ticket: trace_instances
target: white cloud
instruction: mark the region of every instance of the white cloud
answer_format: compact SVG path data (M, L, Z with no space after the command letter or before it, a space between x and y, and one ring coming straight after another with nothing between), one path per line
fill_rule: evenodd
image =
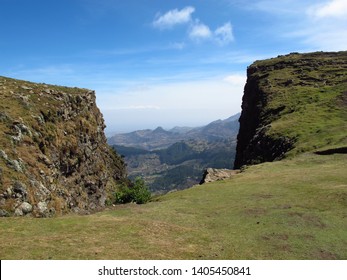
M156 15L155 19L153 22L153 26L159 29L169 29L177 25L182 24L191 23L188 30L188 35L191 40L197 41L209 39L213 39L213 40L221 45L225 45L229 43L234 40L231 23L229 21L223 25L219 27L213 32L208 25L203 23L198 19L193 20L191 15L195 12L195 8L191 6L187 6L181 10L175 9L169 11L162 15L160 13ZM175 49L183 49L186 45L183 43L177 43L172 45Z
M181 24L187 23L191 20L191 16L194 11L195 11L195 7L187 6L181 10L175 9L169 11L163 15L159 14L157 14L154 21L153 22L153 26L160 29L166 29L171 28L176 25Z
M281 1L259 0L254 0L251 4L246 6L244 9L256 10L260 12L270 13L274 19L273 26L263 31L262 37L269 34L279 37L277 39L287 39L296 40L296 51L334 51L345 50L347 45L347 0L285 0ZM295 51L292 47L290 50Z
M295 32L302 37L304 43L311 46L315 49L326 51L332 51L345 50L347 45L347 0L332 0L321 4L309 6L306 10L306 21L302 22L305 24L300 31Z
M318 18L337 17L346 17L347 15L347 0L331 0L326 3L317 5L314 6L309 9L309 14L313 16Z
M190 29L188 33L190 38L194 40L207 39L211 37L212 35L212 33L209 27L206 25L202 23L200 23L197 19L194 24L190 27Z
M190 39L198 41L207 39L211 39L221 45L225 45L229 43L234 40L232 29L232 25L228 22L223 25L219 27L213 32L211 31L210 27L202 23L198 20L195 20L194 24L192 24L188 32Z
M232 29L232 26L230 22L226 23L224 25L217 28L214 33L217 42L223 45L227 44L234 40Z

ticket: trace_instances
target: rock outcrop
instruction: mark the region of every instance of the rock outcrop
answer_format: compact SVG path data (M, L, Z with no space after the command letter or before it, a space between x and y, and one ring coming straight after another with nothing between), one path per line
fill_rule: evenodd
M86 89L71 88L32 83L8 78L0 77L0 212L0 216L19 215L30 215L40 217L46 217L70 212L87 213L103 208L108 197L109 190L114 189L118 181L126 180L126 173L123 161L107 144L104 132L105 127L103 117L96 105L94 92Z
M204 173L201 181L200 184L208 183L223 180L228 179L237 174L241 171L237 170L223 169L207 168Z
M305 54L292 53L288 55L262 61L257 61L247 68L247 82L245 86L242 104L242 112L239 120L240 126L237 142L237 150L234 167L236 169L245 165L277 160L292 154L328 148L343 147L347 146L346 134L334 132L346 128L347 120L347 52L318 52Z

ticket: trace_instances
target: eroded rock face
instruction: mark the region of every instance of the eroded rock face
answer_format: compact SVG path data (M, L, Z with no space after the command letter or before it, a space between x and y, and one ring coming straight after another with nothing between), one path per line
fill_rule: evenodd
M315 117L314 115L320 114L319 110L338 112L331 117L337 119L336 128L343 126L343 115L341 107L346 99L347 69L347 52L326 53L322 52L304 54L294 53L276 58L254 62L247 70L247 82L244 89L244 95L242 101L242 112L239 120L240 127L237 139L237 149L234 168L237 169L245 165L277 160L284 158L289 151L297 148L297 152L307 151L326 146L333 140L335 145L340 145L339 139L330 140L325 135L330 134L327 127L336 125L332 122L325 127L326 132L321 129L321 123L327 121ZM305 146L304 140L318 139L312 147ZM294 120L294 124L285 120Z
M105 127L103 117L96 105L94 92L86 89L70 88L31 83L8 78L0 77L0 132L0 193L2 216L14 214L16 210L18 215L49 216L66 213L71 211L85 213L103 208L108 195L108 191L120 180L125 180L126 174L123 160L107 145L104 133ZM26 202L32 206L31 212L28 208Z

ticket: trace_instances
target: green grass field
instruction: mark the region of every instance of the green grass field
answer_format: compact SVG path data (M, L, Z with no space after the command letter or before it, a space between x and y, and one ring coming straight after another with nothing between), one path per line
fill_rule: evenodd
M347 154L317 155L306 153L291 159L251 166L230 180L202 185L156 198L153 202L143 205L130 204L117 206L98 213L86 216L69 215L61 217L44 219L26 218L0 218L0 259L7 259L347 259Z

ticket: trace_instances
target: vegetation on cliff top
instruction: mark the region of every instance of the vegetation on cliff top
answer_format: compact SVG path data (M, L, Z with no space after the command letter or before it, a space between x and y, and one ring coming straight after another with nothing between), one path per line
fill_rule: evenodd
M321 150L336 147L347 146L347 52L326 54L318 53L303 56L298 54L280 57L283 69L270 71L269 75L262 85L270 95L267 109L272 110L281 106L285 107L280 113L280 118L271 124L270 134L284 135L289 137L295 139L295 147L291 154L305 151L316 150ZM279 89L273 89L269 90L272 82L285 85ZM255 63L256 67L266 65L267 61L262 63ZM274 98L276 94L280 95L280 98Z
M347 147L347 52L328 53L318 52L317 53L301 54L295 53L253 63L248 69L248 79L243 100L243 109L241 117L237 156L237 167L243 164L256 163L272 160L285 156L289 156L308 151L318 151L332 148Z

